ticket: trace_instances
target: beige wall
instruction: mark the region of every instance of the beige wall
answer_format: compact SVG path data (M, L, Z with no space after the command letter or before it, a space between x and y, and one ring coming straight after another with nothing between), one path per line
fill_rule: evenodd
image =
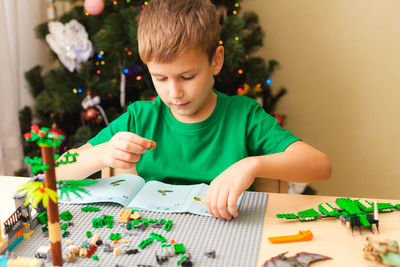
M328 154L333 164L333 174L330 180L311 184L319 194L400 199L400 146L397 138L400 134L400 0L337 0L333 1L311 0L244 0L242 4L242 12L249 10L256 11L260 19L260 23L266 34L264 46L257 54L267 59L277 59L281 64L281 68L277 70L272 78L272 84L275 89L285 85L289 93L279 102L278 111L287 115L286 126L305 141Z

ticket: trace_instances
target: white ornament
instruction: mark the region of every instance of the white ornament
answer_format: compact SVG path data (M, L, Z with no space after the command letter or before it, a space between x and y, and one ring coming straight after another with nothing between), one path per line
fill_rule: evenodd
M84 26L75 20L72 20L64 25L59 22L49 22L48 27L50 33L46 35L46 41L50 46L52 50L56 53L59 59L66 68L72 73L75 69L80 70L80 63L85 62L93 55L93 47L92 42L88 39L88 35Z

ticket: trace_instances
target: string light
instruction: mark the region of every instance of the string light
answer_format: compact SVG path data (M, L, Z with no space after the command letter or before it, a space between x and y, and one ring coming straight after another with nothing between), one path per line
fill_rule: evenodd
M112 94L110 93L108 93L108 97L111 98L112 98Z
M153 96L149 98L151 99L149 100L154 101L156 97Z
M239 3L235 3L236 4L234 5L237 9L239 7Z
M243 70L241 69L240 69L238 70L238 74L241 74L239 75L243 74Z
M82 93L82 88L78 88L77 92L78 90L78 93Z
M97 56L100 60L101 59L103 58L103 55L99 53Z
M85 11L85 15L88 16L91 14L87 11Z
M147 5L148 5L148 1L145 1L144 4Z
M220 39L219 44L222 45L223 43L222 39L221 41Z
M128 51L128 54L129 56L133 54L132 53L131 51Z
M138 75L137 77L136 75L136 80L138 81L142 80L142 76Z
M144 3L143 5L142 3L141 8L144 9L145 7Z
M117 1L113 1L113 4L116 5L119 3Z
M235 40L238 41L239 39L238 35L237 37L236 35Z
M126 0L127 3L130 3L132 1L130 0Z
M72 90L75 95L77 93L77 89L76 88L72 88L74 89Z
M129 70L126 68L124 68L123 72L126 74L128 74Z
M101 61L101 65L104 65L105 63L105 61Z
M98 69L96 72L99 76L101 74L101 70Z
M104 55L104 51L101 50L99 53L102 55Z
M233 15L237 15L239 13L235 10L231 13L233 13Z
M268 78L266 81L267 84L271 84L272 83L271 79Z
M128 48L126 47L125 46L124 51L128 51Z
M243 88L238 88L237 92L238 91L239 92L243 91Z
M96 64L97 67L99 64L99 62L97 60L95 64Z

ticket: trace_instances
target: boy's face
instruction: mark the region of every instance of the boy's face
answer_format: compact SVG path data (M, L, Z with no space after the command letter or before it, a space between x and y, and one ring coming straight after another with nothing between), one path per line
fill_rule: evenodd
M147 65L151 75L156 91L164 103L169 107L172 114L177 120L186 123L192 123L205 120L214 110L217 100L217 95L212 91L214 81L212 76L218 74L222 67L224 55L224 48L218 47L210 65L207 54L199 49L189 49L176 58L174 61L167 63L161 63L149 62Z

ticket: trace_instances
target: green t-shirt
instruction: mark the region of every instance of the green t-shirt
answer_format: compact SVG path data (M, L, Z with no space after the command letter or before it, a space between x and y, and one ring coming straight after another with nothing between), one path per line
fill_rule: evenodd
M245 96L228 96L215 91L218 95L216 107L210 116L203 121L195 123L183 123L175 119L166 105L158 97L153 101L137 101L129 105L126 112L112 122L88 142L93 146L110 140L113 135L120 131L128 131L153 141L157 143L156 149L146 151L142 156L136 167L138 174L146 180L156 180L174 184L209 183L227 168L236 162L249 156L265 155L282 152L291 144L299 139L289 131L281 128L277 120L265 112L261 106L254 100Z

